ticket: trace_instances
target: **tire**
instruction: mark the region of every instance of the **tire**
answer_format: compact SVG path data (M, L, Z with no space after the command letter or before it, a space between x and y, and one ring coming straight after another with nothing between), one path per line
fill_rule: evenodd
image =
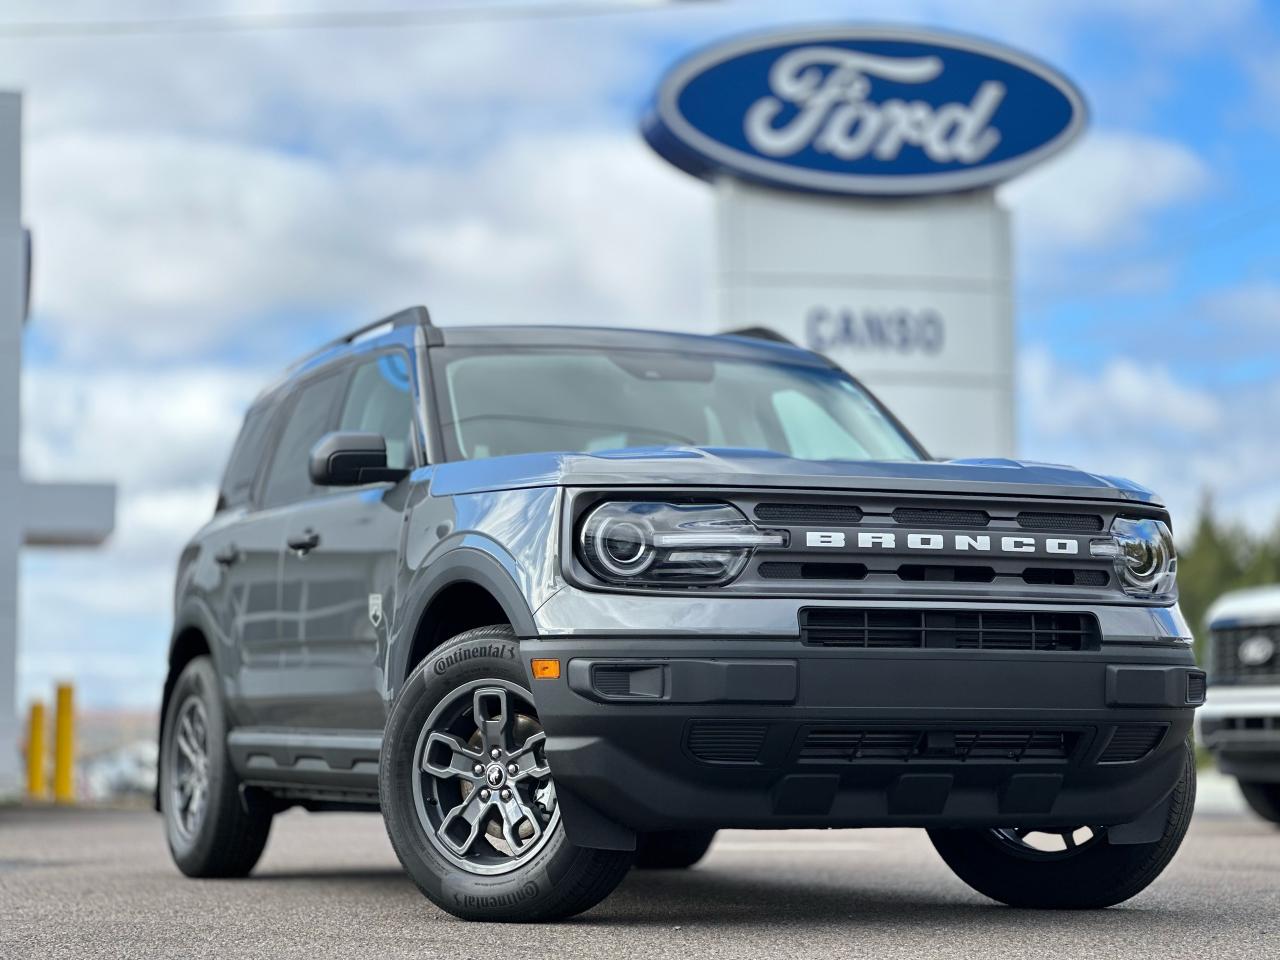
M1169 864L1185 836L1195 802L1195 757L1188 744L1184 771L1174 790L1163 836L1155 844L1109 845L1102 828L1074 849L1047 854L1029 850L1025 840L1012 838L1012 831L968 829L928 831L937 852L957 876L976 891L1010 906L1045 909L1100 909L1126 901L1147 887Z
M717 831L669 831L639 834L634 867L640 869L685 869L693 866L705 856Z
M1238 781L1241 792L1250 808L1260 817L1272 823L1280 825L1280 783L1269 783L1245 781Z
M445 911L468 921L537 922L567 918L593 907L614 890L629 870L633 854L576 847L567 838L541 746L542 736L513 630L504 624L465 631L436 649L411 673L390 712L378 768L381 806L391 844L413 882L426 897Z
M259 860L268 838L273 813L258 807L247 809L240 795L239 782L231 766L226 747L226 716L213 663L206 655L188 662L174 685L164 718L159 796L169 848L175 864L184 875L197 878L246 877ZM199 794L204 794L198 813L193 808Z

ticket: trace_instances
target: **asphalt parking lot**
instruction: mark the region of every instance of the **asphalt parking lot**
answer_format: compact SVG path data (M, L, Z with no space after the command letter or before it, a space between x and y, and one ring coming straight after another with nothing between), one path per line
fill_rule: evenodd
M0 808L0 956L11 959L34 957L398 958L542 957L864 957L921 959L931 957L1280 957L1280 831L1244 814L1227 783L1208 777L1190 835L1174 865L1152 888L1123 907L1102 912L1061 914L1011 910L988 902L949 875L921 831L724 832L703 864L688 872L634 873L609 900L575 921L542 927L465 924L439 913L403 877L377 816L288 814L279 818L263 862L249 881L184 880L168 861L158 816L142 811Z

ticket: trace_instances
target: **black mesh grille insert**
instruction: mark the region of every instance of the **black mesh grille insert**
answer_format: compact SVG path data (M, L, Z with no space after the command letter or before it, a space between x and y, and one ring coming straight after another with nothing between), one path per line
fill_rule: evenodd
M941 729L832 726L811 728L800 750L799 761L811 763L847 763L863 761L894 761L963 762L973 760L1063 762L1071 757L1080 736L1077 732L1049 729Z
M1109 574L1104 570L1060 568L1033 568L1025 569L1021 578L1028 584L1039 585L1090 586L1097 587L1106 586L1109 581Z
M756 505L754 512L756 519L766 523L793 525L851 526L859 524L863 516L863 511L855 505L766 503Z
M902 525L929 527L954 527L967 528L988 526L991 517L984 511L978 510L946 509L900 507L893 510L892 515L895 522Z
M844 580L863 580L867 575L868 571L866 566L859 563L795 562L771 561L761 563L758 569L759 575L766 579Z
M1100 648L1100 630L1093 614L1054 612L959 612L859 609L808 607L799 612L801 642L823 646L874 648L920 648L1029 651L1064 651L1095 650Z
M902 564L897 570L898 579L910 582L943 582L990 583L995 580L995 570L990 566Z
M1024 511L1018 514L1017 519L1019 526L1025 529L1079 532L1100 532L1104 529L1103 517L1096 515Z
M686 743L691 754L702 761L716 763L755 763L759 757L767 730L767 724L762 722L705 720L697 720L690 723Z
M1109 743L1099 759L1099 763L1124 763L1137 761L1147 756L1158 746L1164 735L1167 728L1166 724L1122 724L1117 726Z

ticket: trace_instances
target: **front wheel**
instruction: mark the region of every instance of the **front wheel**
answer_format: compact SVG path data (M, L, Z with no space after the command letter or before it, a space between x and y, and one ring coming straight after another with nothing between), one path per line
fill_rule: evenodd
M939 854L958 877L978 892L1011 906L1046 909L1084 909L1109 907L1129 899L1147 887L1164 870L1180 846L1190 822L1195 796L1195 757L1188 744L1183 772L1174 790L1163 835L1156 843L1119 845L1108 843L1105 826L1047 830L1009 829L933 829L928 834Z
M1238 781L1241 792L1250 808L1260 817L1272 823L1280 825L1280 783L1270 783L1247 781Z
M631 865L631 854L575 847L566 837L545 752L545 738L519 657L519 645L510 627L503 625L468 630L439 647L409 676L392 709L384 737L379 772L381 808L393 848L415 884L428 899L451 914L468 920L529 922L562 919L589 909L613 891Z

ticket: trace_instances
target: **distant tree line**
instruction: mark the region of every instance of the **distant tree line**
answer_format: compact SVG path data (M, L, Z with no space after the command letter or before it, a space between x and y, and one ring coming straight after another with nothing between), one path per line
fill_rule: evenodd
M1197 526L1190 541L1183 540L1178 556L1178 577L1181 607L1197 638L1197 647L1202 647L1206 631L1204 619L1210 605L1225 592L1244 587L1280 583L1280 524L1264 535L1252 533L1241 525L1223 522L1216 516L1211 498L1205 496Z

